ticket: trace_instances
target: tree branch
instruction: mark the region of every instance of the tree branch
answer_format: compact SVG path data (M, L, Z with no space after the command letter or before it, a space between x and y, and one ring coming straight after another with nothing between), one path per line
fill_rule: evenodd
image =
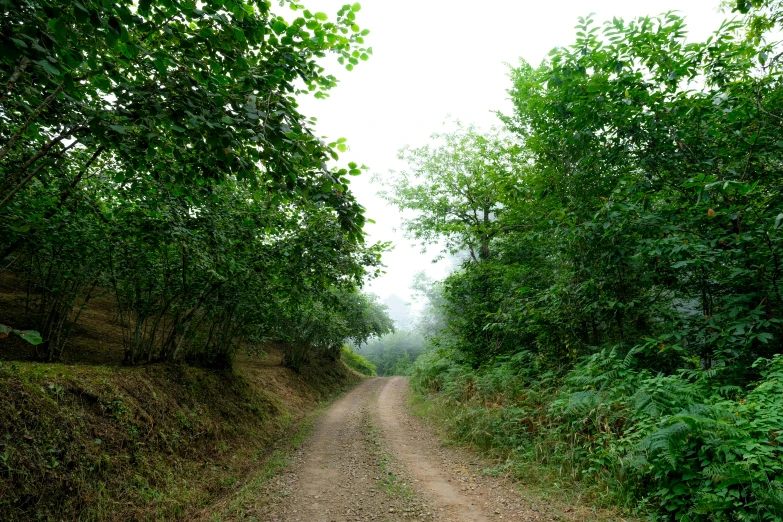
M47 162L44 162L35 169L18 183L0 202L0 211L13 197L13 196L35 177L43 168L47 166ZM58 158L78 143L76 139L74 142L67 146L54 157Z
M68 136L69 136L80 130L84 130L88 127L79 127L62 133L58 136L50 140L39 152L29 159L14 173L8 179L0 192L1 193L8 189L15 181L24 174L29 167L39 159L47 155L52 148Z
M15 69L8 82L5 89L0 97L0 105L4 102L8 94L12 91L15 84L21 76L27 67L30 61L28 57L23 57L20 62L19 66Z
M60 85L41 103L18 130L0 150L0 160L7 155L7 154L18 139L27 129L35 118L50 104L63 89L63 85Z

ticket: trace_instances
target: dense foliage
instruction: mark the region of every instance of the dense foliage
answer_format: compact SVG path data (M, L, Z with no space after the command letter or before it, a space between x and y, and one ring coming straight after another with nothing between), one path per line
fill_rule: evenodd
M279 2L294 14L290 19L273 10L271 1L120 1L0 0L0 261L27 283L23 310L4 310L0 335L15 333L36 344L41 359L58 360L81 313L97 294L111 293L116 299L116 322L124 328L125 363L184 360L219 366L228 364L235 350L270 338L285 341L287 362L295 367L313 350L327 351L336 359L344 340L368 338L391 328L378 303L359 293L363 280L376 272L384 245L365 245L362 234L363 210L350 193L348 176L362 172L354 162L343 168L329 166L346 147L342 139L328 144L311 134L311 121L298 112L296 97L311 92L322 98L337 82L319 63L330 52L349 70L372 51L363 47L365 31L354 22L360 4L342 6L334 19L289 0Z
M442 284L448 324L432 341L434 349L417 361L414 378L420 390L440 393L440 398L460 410L449 418L459 436L518 458L560 467L565 476L584 481L610 499L643 508L662 520L783 520L783 456L780 449L781 399L783 208L783 98L781 50L765 36L780 23L783 5L777 2L739 2L746 19L725 23L706 42L686 42L686 22L675 14L598 25L590 18L580 20L574 45L556 48L538 68L522 63L511 71L514 113L500 117L515 138L513 147L462 128L410 160L418 184L415 191L399 181L390 185L391 201L423 213L407 225L412 237L446 237L448 247L460 243L469 253L467 261ZM445 179L454 180L451 202L422 203L421 194L436 195ZM519 165L499 169L493 161L504 152L518 159ZM462 227L443 227L463 215ZM476 197L476 182L490 196ZM441 158L445 149L457 159L447 162ZM497 142L491 153L478 145Z

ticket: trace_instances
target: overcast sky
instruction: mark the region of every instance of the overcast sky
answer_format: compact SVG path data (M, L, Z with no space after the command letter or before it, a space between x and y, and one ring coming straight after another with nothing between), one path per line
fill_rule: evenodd
M435 0L360 0L363 9L357 14L357 24L371 31L365 43L373 48L373 56L350 72L340 69L336 63L329 69L341 82L326 100L301 99L302 114L318 117L317 133L332 139L346 137L350 148L341 159L367 165L372 172L352 179L352 188L374 223L366 226L370 241L393 241L395 249L384 256L387 274L369 284L368 289L383 298L395 294L409 301L413 274L422 270L440 280L450 269L448 261L432 265L437 249L424 254L402 235L398 210L388 206L376 194L379 188L371 183L371 176L403 168L396 159L396 152L407 144L414 146L424 145L432 133L443 129L443 122L450 117L487 128L497 123L494 111L510 112L511 107L506 91L510 86L507 64L517 64L520 57L537 66L553 47L573 44L577 17L594 13L598 22L617 16L626 19L676 10L686 18L690 41L704 40L727 16L718 12L719 0L580 0L529 1L525 0L485 0L478 2ZM344 1L308 0L303 2L310 11L323 11L333 16Z

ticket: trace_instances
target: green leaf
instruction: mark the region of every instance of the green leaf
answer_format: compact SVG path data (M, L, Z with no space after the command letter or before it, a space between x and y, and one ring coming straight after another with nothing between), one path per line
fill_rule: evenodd
M287 26L287 25L284 21L279 18L278 18L273 22L272 27L273 31L277 34L282 34L285 30Z
M764 332L757 335L756 338L763 343L767 344L766 343L773 338L773 335L769 333Z
M56 67L47 59L44 59L37 62L48 74L55 76L59 76L62 72Z
M320 21L325 21L328 19L328 15L326 13L322 12L317 12L313 14L315 18L316 19Z
M110 128L120 134L125 134L126 130L125 126L119 125L110 125Z
M33 345L42 344L43 340L39 332L32 330L14 330L15 335L16 334L24 340Z
M360 11L361 7L360 3L357 2L351 5L351 11L355 13Z

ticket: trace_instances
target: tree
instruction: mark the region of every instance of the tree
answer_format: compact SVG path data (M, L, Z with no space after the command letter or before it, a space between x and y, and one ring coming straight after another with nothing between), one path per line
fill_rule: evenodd
M306 118L298 112L295 95L310 90L322 97L336 82L317 61L329 52L337 53L350 69L371 51L360 46L365 33L354 22L358 4L343 6L332 23L324 13L313 13L291 1L283 3L302 15L290 22L271 10L271 2L206 2L178 1L64 2L56 0L0 1L0 83L4 88L0 101L0 161L0 210L8 206L33 182L48 184L65 175L59 170L71 162L86 168L100 156L111 160L118 189L146 176L161 180L176 194L201 195L196 187L234 179L280 201L303 197L329 204L339 212L343 226L357 234L363 222L361 209L350 195L345 182L346 169L329 171L325 163L338 153L311 134ZM66 199L81 179L76 166L68 184L63 184L62 197Z
M750 17L724 23L706 42L688 42L684 20L675 13L595 24L591 17L580 19L575 44L554 49L538 68L523 62L512 70L514 112L503 119L530 157L523 179L528 195L503 205L503 234L496 235L488 261L465 263L443 283L447 321L432 353L418 360L416 383L438 390L457 405L456 431L494 438L493 450L508 447L508 455L546 455L541 461L600 485L601 495L619 488L617 498L632 506L647 505L665 520L775 520L783 514L783 475L776 438L767 429L779 421L783 311L781 284L783 249L783 163L780 158L783 111L783 55L772 31L783 19L779 0L737 3ZM448 211L431 204L432 221L449 219Z
M779 351L781 297L779 220L782 210L778 149L780 125L780 63L764 61L773 51L767 44L735 38L741 23L728 21L705 43L685 43L684 21L672 12L656 19L644 18L628 23L616 19L599 28L583 18L576 44L553 51L548 62L536 70L524 64L513 72L515 115L507 121L523 136L538 166L539 185L548 187L545 196L563 207L563 216L555 233L562 233L562 265L572 269L561 288L579 308L569 313L573 342L586 346L608 338L631 347L643 338L664 340L646 345L648 351L664 345L671 358L658 354L650 357L669 370L681 355L697 356L705 367L727 364L726 378L747 382L754 359Z
M446 251L452 254L468 250L473 261L489 259L491 241L504 229L502 213L519 188L521 172L525 166L525 151L508 136L495 129L484 135L472 126L464 127L458 124L456 131L432 135L433 145L416 148L406 147L399 152L399 158L409 164L410 170L392 172L390 177L380 180L388 188L380 194L389 202L403 211L412 210L416 215L405 221L404 226L409 237L421 241L424 246L444 239Z
M334 19L287 0L279 4L295 13L290 20L273 9L271 2L151 0L117 2L38 0L0 0L0 259L28 284L24 311L6 310L16 328L2 327L12 333L35 327L41 336L20 336L38 343L39 358L56 361L64 351L70 330L94 294L109 292L116 298L116 317L122 329L126 364L180 360L226 367L240 345L284 336L280 325L301 314L314 318L336 293L355 294L377 269L385 244L364 245L363 210L349 190L347 176L362 173L353 161L341 169L330 165L346 147L342 139L327 144L312 135L309 120L298 111L296 97L311 92L322 98L337 82L319 63L331 52L349 69L369 57L364 31L354 22L360 4L344 5Z
M377 296L352 290L333 289L324 293L318 300L314 300L299 308L295 317L291 317L285 327L286 348L284 352L284 364L297 370L313 351L320 352L335 360L340 358L343 346L347 343L359 346L373 338L377 338L394 331L393 323L386 313L386 307L379 303Z

